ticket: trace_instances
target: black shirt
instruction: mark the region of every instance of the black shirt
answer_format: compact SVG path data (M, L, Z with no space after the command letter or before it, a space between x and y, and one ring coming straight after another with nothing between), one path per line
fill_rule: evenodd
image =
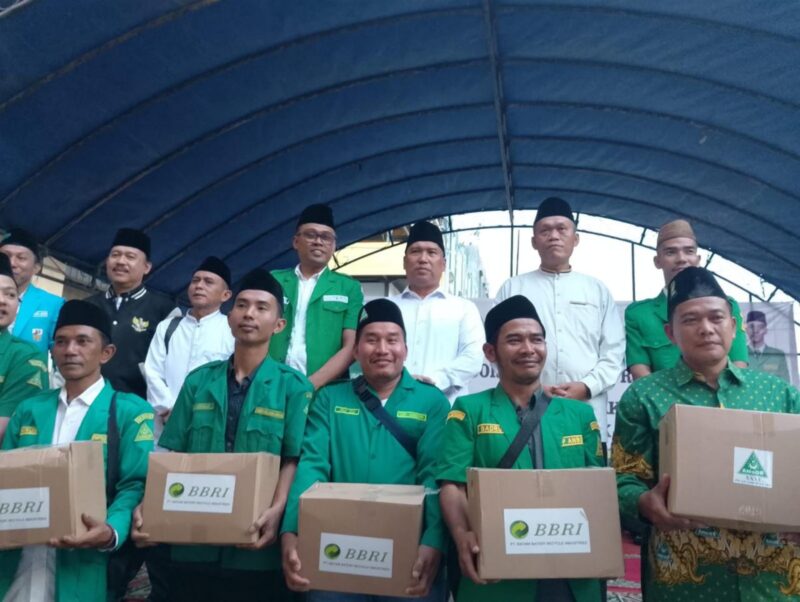
M236 379L232 356L229 363L227 384L228 390L228 398L225 437L225 444L226 452L234 452L234 447L236 434L241 413L247 393L252 382L252 378L258 368L250 375L244 378L240 384Z
M97 293L86 300L103 309L111 319L112 343L118 348L113 358L101 368L103 376L108 379L115 390L132 393L146 399L146 385L139 366L146 358L149 346L157 326L176 306L171 300L148 290L143 284L129 293L124 293L117 298L111 287L106 293ZM119 308L116 307L119 298Z

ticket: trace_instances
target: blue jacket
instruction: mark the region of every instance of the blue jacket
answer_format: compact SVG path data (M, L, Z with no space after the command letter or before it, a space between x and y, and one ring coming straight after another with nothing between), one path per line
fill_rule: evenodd
M52 344L55 326L61 307L64 303L64 299L29 284L22 298L13 328L12 334L19 338L32 343L37 346L39 350L46 353Z

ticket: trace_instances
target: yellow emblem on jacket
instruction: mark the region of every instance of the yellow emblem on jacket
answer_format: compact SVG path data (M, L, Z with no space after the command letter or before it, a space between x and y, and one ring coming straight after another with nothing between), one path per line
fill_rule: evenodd
M107 443L107 434L96 433L91 436L91 441L97 441L103 443Z
M590 428L591 430L600 431L600 427L598 422L596 421L592 421L590 424Z
M265 407L255 407L254 412L255 414L265 416L279 420L284 420L284 412Z
M562 441L561 446L564 447L578 446L583 445L583 435L570 435L562 437Z
M132 328L137 332L141 333L146 331L149 326L149 321L139 317L133 317L132 322Z
M208 402L204 402L202 403L197 403L193 404L192 409L194 411L211 411L215 409L215 404Z
M41 360L35 359L29 359L28 362L31 366L38 368L46 373L48 370L47 364Z
M146 423L142 423L134 439L134 442L150 441L154 441L154 434L152 430Z
M411 411L397 411L397 418L409 419L423 422L427 422L427 414L420 413Z
M134 420L135 423L140 424L146 420L150 420L154 419L154 413L150 412L146 413L143 413L137 416Z
M360 409L356 408L352 408L340 406L334 406L334 413L341 414L353 416L358 416L360 413Z
M462 421L464 420L466 415L463 411L457 410L452 410L448 413L447 418L448 422L451 419Z
M504 434L504 432L499 424L484 423L477 426L477 435L492 434Z
M34 426L22 426L19 433L19 436L34 436L38 435L38 429Z

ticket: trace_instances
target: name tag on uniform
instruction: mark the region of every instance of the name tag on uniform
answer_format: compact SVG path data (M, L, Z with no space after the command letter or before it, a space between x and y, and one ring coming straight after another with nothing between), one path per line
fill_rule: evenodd
M34 426L22 426L19 433L19 436L34 436L38 435L38 429Z
M38 310L34 312L33 317L36 318L45 318L49 316L49 314L47 310Z
M477 430L477 435L498 434L504 434L502 427L498 424L484 423L478 425Z
M562 437L562 442L561 446L563 447L578 446L583 445L583 435L570 435Z
M323 302L328 302L349 303L349 297L345 295L329 295L325 294L327 295L323 295Z

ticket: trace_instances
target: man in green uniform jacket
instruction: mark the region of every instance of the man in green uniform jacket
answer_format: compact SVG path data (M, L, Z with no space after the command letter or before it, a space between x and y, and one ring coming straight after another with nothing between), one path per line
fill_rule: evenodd
M82 518L88 530L85 534L51 540L49 546L33 546L0 552L0 598L8 602L39 600L66 602L101 602L107 599L106 567L110 552L119 548L128 538L132 511L143 496L148 454L153 448L153 414L148 402L132 394L118 393L101 376L101 365L112 357L116 349L109 341L111 326L108 317L94 305L78 300L65 303L58 318L52 352L56 364L65 381L63 388L41 393L22 402L13 414L3 445L4 451L36 445L64 444L74 441L103 441L104 460L108 463L109 415L113 398L118 436L118 474L108 506L106 522L84 514Z
M437 478L441 484L440 498L443 514L454 540L462 575L457 595L457 601L530 602L538 600L545 602L598 602L602 584L597 580L510 580L488 583L479 577L477 571L478 542L468 520L466 491L467 469L471 467L496 468L514 440L527 413L533 412L541 421L523 450L511 466L512 469L557 469L580 468L603 465L603 453L600 437L600 429L590 404L558 397L548 398L543 391L539 378L547 357L545 332L534 306L526 297L515 295L503 301L488 312L485 322L486 340L484 352L488 361L496 364L500 382L496 388L458 398L448 416L437 468Z
M680 357L680 352L663 331L667 321L667 303L666 288L677 273L689 266L696 267L700 261L696 238L691 226L686 220L676 220L666 224L659 230L656 254L654 261L655 267L663 272L665 287L657 297L631 303L625 310L626 350L626 362L634 380L663 369L675 367ZM747 342L739 307L735 300L728 298L739 327L728 356L738 367L746 367L748 360Z
M622 519L646 523L649 532L642 550L644 599L650 602L758 602L774 600L800 599L800 573L797 569L800 548L780 534L767 534L706 527L671 514L667 509L666 502L670 481L659 469L659 422L673 404L682 403L700 406L800 414L800 393L785 382L771 375L734 366L727 356L738 326L731 312L731 305L712 275L702 268L690 267L675 276L668 289L668 336L681 352L682 360L676 365L635 382L624 394L618 406L611 462L616 470Z
M294 477L302 442L307 410L313 389L307 379L297 371L268 357L271 336L282 329L285 323L281 316L283 293L279 284L267 271L257 269L244 276L228 317L235 343L234 354L229 360L211 362L192 371L187 377L158 443L162 448L187 453L266 452L281 456L282 460L278 484L272 502L252 527L261 534L255 545L239 547L172 546L172 581L169 589L171 600L211 601L228 600L284 600L289 596L280 573L280 555L276 540L289 488ZM147 534L141 532L141 510L137 509L134 519L134 541L147 542Z
M332 271L327 267L336 248L336 239L332 210L326 205L310 205L304 209L298 220L293 246L298 253L299 263L294 269L274 270L273 274L283 287L286 325L285 329L274 336L270 348L270 356L306 374L316 389L347 374L348 367L351 363L358 313L363 303L363 294L359 283L351 277Z
M771 374L780 378L787 382L791 382L790 373L787 361L787 355L780 349L767 345L765 340L768 330L766 314L762 311L752 310L747 313L746 322L746 328L748 339L749 367L753 369Z
M418 484L435 491L434 466L449 405L446 396L434 386L417 381L403 368L407 352L402 315L399 308L388 299L377 299L364 306L356 337L355 358L361 363L364 379L370 391L380 400L386 411L416 443L417 461L366 406L355 391L354 380L336 383L320 390L311 407L301 459L296 478L291 490L282 528L283 565L287 583L293 590L304 591L315 587L302 574L302 565L297 553L298 509L300 495L316 482L341 482L385 484ZM439 568L445 537L437 495L429 494L425 499L424 527L413 572L409 577L408 594L430 601L443 601L445 595L444 580ZM378 600L384 598L311 590L309 602Z
M13 274L9 258L0 252L0 444L3 440L9 419L20 402L25 399L35 395L47 387L47 356L33 344L11 335L8 328L15 320L19 303L18 289Z

